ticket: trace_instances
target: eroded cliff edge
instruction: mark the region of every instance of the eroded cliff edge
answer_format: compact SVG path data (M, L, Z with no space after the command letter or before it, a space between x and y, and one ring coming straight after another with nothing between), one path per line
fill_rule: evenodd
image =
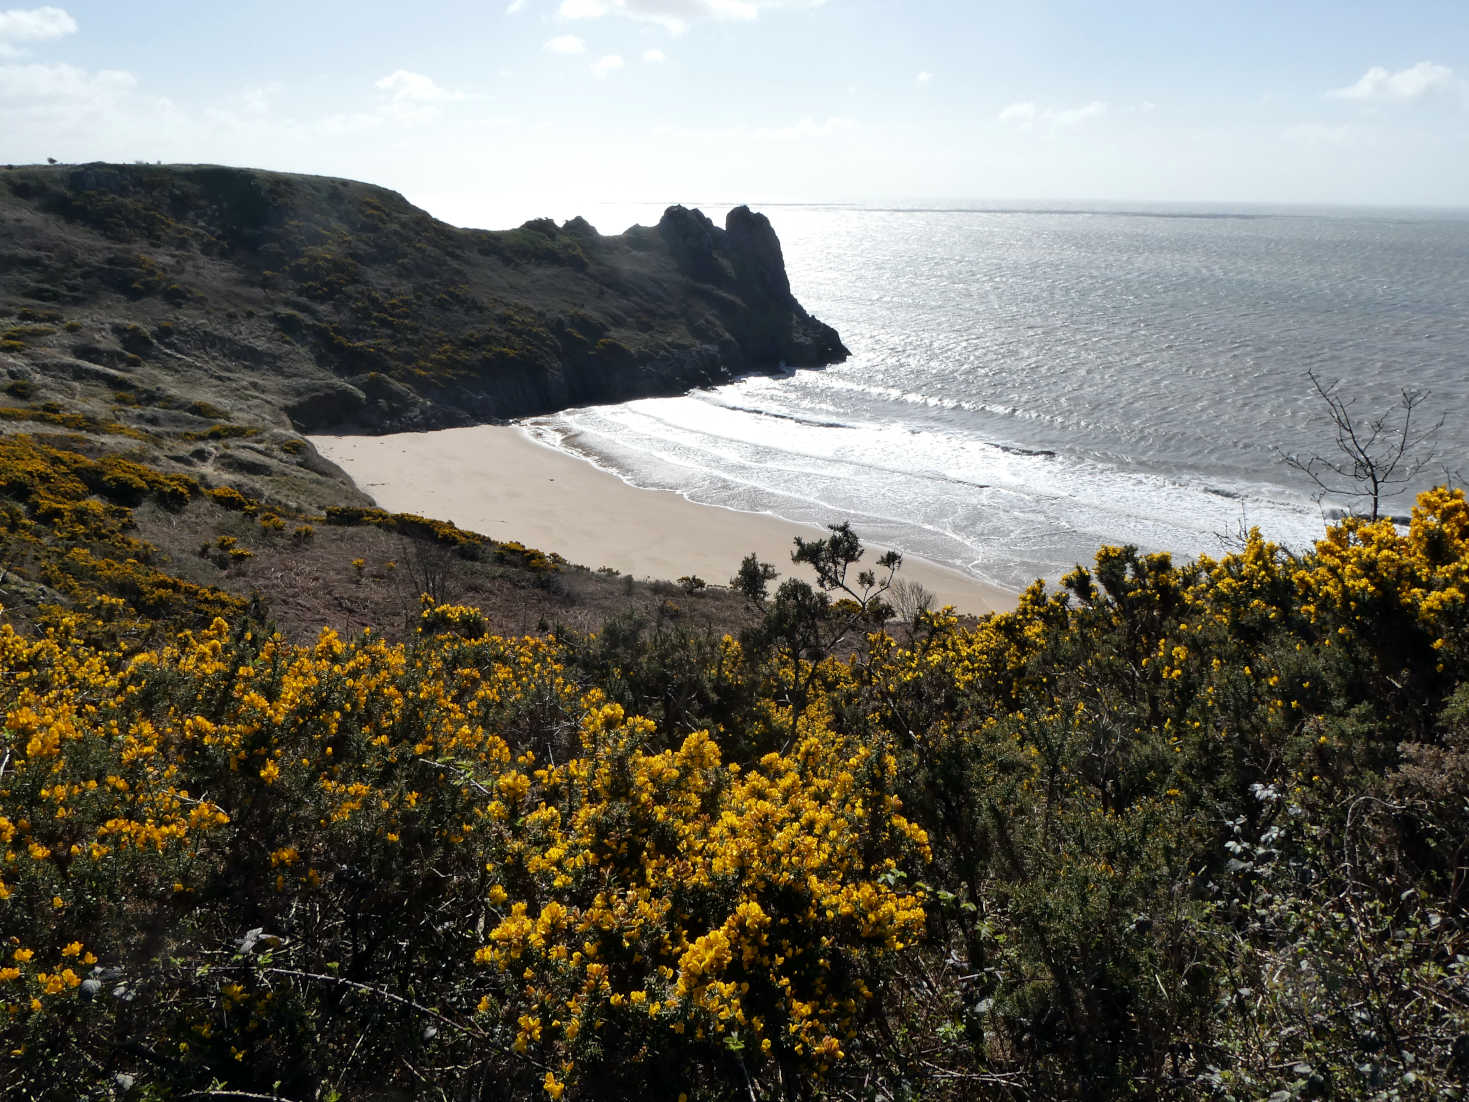
M839 362L847 353L835 331L810 316L792 296L777 236L765 216L737 207L719 228L699 211L672 206L656 226L605 237L580 218L559 226L547 219L499 232L457 229L434 219L394 192L357 182L223 167L94 164L0 169L0 316L6 328L0 370L10 382L29 380L38 397L83 402L100 385L163 418L188 407L227 409L232 419L301 432L391 432L518 417L575 405L677 393L747 373Z

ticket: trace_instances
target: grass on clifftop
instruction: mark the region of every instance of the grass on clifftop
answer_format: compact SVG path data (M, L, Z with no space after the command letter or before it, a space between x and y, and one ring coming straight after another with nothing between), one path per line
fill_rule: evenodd
M162 364L222 408L245 403L303 431L393 431L525 415L570 405L678 392L747 371L833 362L845 354L835 333L806 316L786 292L778 247L747 232L730 236L690 212L673 228L604 237L580 219L561 226L543 218L509 231L462 230L437 221L391 191L349 181L214 166L90 165L0 169L0 213L9 234L0 255L0 352L47 370L86 373L88 363L123 375Z

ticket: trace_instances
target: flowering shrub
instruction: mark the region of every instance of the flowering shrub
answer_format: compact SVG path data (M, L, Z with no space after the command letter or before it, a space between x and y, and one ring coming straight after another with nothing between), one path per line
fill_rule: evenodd
M926 1058L948 1064L949 1075L1018 1083L1044 1097L1125 1094L1135 1082L1176 1097L1453 1097L1468 1019L1461 850L1446 841L1469 794L1469 774L1460 768L1464 685L1469 518L1462 491L1423 494L1406 530L1351 519L1332 528L1312 552L1293 556L1252 533L1239 553L1182 567L1123 548L1102 549L1093 569L1077 569L1055 595L1033 586L1015 609L967 631L939 614L909 648L875 639L862 680L842 694L866 744L893 746L905 808L934 840L939 919L965 978L924 1003L932 1031L960 1042Z
M169 509L181 508L198 489L192 481L117 459L94 461L79 453L18 434L0 436L0 548L4 554L4 569L46 586L52 594L91 614L80 626L114 638L124 631L121 622L131 620L134 632L144 630L139 620L203 625L217 615L235 615L244 608L243 600L166 574L154 565L154 547L133 536L131 505L140 493Z
M883 877L927 846L891 793L894 765L812 723L799 747L742 769L725 763L709 733L693 733L676 749L657 749L653 725L566 681L556 645L453 630L408 648L323 634L314 647L298 648L217 622L205 632L130 659L74 644L70 623L32 641L0 628L0 661L13 674L1 702L9 754L0 794L5 934L13 962L4 1028L8 1047L24 1057L11 1088L38 1091L78 1044L88 1059L115 1063L117 1051L171 1051L166 1063L134 1056L127 1074L183 1084L224 1080L245 1091L291 1081L344 1057L363 1029L385 1030L378 1057L394 1051L403 1021L453 1023L439 1058L538 1085L549 1065L559 1088L617 1077L629 1084L695 1083L700 1062L799 1077L834 1067L881 980L881 962L922 934L921 898L888 886ZM466 611L433 606L424 620L461 627ZM356 1023L349 1039L325 1027L345 1012ZM337 1005L354 991L362 997L354 1013Z
M901 815L899 801L889 793L895 766L813 724L793 754L770 754L746 770L725 764L708 732L691 733L676 749L653 750L654 726L591 694L581 726L581 754L564 765L502 778L500 792L534 809L506 863L495 924L475 960L524 985L513 1002L516 1052L531 1052L588 1086L645 1080L646 1069L623 1065L630 1043L666 1076L695 1078L675 1069L704 1064L757 1075L772 1063L784 1076L820 1074L839 1061L884 970L883 962L922 934L924 914L919 896L887 885L899 857L925 854L927 837Z
M0 637L0 1091L14 1097L230 1095L299 1098L383 1090L470 1098L997 1097L1450 1097L1462 1087L1469 1022L1463 857L1469 763L1469 508L1457 490L1424 494L1407 528L1346 520L1309 552L1292 555L1253 532L1238 553L1191 563L1109 547L1052 593L1037 582L1009 612L966 626L947 612L917 614L907 644L878 633L842 660L759 625L738 641L661 623L650 635L612 626L599 637L502 638L479 608L426 602L408 643L325 633L295 646L245 617L242 602L162 573L131 529L131 503L196 491L17 436L0 438L0 528L10 560L66 600ZM335 522L401 526L440 540L430 521L365 511ZM240 549L228 535L205 547L227 563ZM505 543L494 554L540 555Z

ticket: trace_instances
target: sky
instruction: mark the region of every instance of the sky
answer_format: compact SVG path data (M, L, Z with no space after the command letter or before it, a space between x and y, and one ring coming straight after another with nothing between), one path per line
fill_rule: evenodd
M347 177L384 185L456 224L498 226L545 214L563 218L604 203L739 202L1149 201L1469 207L1469 0L1172 0L414 0L233 0L75 0L57 5L0 9L0 163L111 161L209 162Z

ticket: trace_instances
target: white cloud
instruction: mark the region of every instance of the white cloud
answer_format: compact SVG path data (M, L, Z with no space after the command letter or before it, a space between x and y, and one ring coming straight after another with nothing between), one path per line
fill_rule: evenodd
M1036 104L1031 101L1020 101L1008 105L999 112L996 117L999 122L1026 128L1033 124L1039 112Z
M565 55L578 55L586 52L586 45L583 39L574 35L561 35L548 40L544 45L544 49L548 52Z
M594 74L599 77L604 77L624 67L624 60L621 55L612 54L601 57L592 67Z
M558 10L560 18L569 20L598 18L607 14L610 6L603 0L563 0Z
M374 87L389 96L381 111L386 117L407 122L429 122L439 117L441 108L444 104L471 98L464 93L444 88L426 75L400 69L374 82Z
M1367 132L1351 125L1332 125L1312 123L1304 123L1288 127L1283 132L1284 139L1291 145L1315 147L1348 148L1362 144L1368 136Z
M506 9L506 15L512 15L522 11L525 5L525 0L511 0Z
M642 59L645 63L656 64L661 64L667 60L665 53L661 50L653 48L644 51L642 55Z
M1042 107L1033 101L1020 101L1007 105L996 116L997 121L1023 131L1030 130L1039 122L1049 123L1053 127L1070 127L1105 114L1109 106L1103 101L1092 101L1076 108L1064 108Z
M125 160L141 157L155 159L156 138L162 133L171 134L175 110L167 100L139 95L137 78L120 70L91 71L65 64L0 64L0 117L4 122L6 144L13 160L39 159L54 155L65 161L107 158Z
M780 141L789 141L830 138L850 131L856 128L856 121L847 117L829 117L822 121L818 121L808 116L791 125L774 128L764 127L755 129L753 133L757 139Z
M0 66L0 103L74 103L113 99L136 88L137 82L131 73L115 70L104 70L94 73L66 64L45 65L30 64Z
M465 98L462 94L444 88L425 75L399 69L375 82L376 88L389 94L393 103L421 105L446 102Z
M932 80L932 74L927 71L920 71L915 78L915 83L921 86L929 84Z
M674 34L683 34L692 23L702 20L746 21L756 20L762 12L783 9L808 9L823 6L828 0L562 0L558 10L558 17L568 20L601 18L610 14L659 25Z
M78 26L73 17L63 9L49 6L32 9L16 9L0 11L0 57L15 57L23 52L16 44L51 40L77 32Z
M265 85L249 88L228 99L225 103L232 104L242 115L260 117L268 115L275 109L277 99L284 90L284 86L277 81Z
M1403 103L1413 101L1435 93L1466 91L1466 82L1456 76L1451 68L1427 61L1423 61L1394 73L1381 66L1372 66L1355 84L1327 92L1328 98L1368 103Z
M1104 101L1092 101L1080 107L1047 112L1047 116L1055 125L1064 126L1071 126L1105 114L1109 107Z

